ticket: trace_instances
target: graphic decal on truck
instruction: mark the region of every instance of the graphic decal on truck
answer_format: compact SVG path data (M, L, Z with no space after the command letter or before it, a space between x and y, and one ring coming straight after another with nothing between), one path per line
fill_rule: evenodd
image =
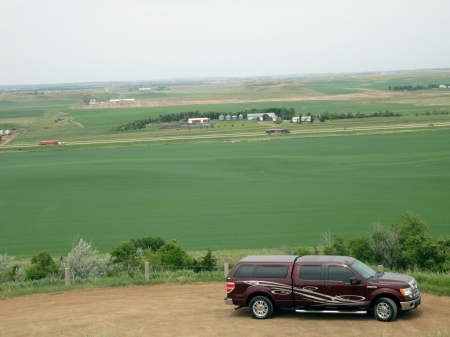
M350 306L361 305L365 305L365 297L356 295L344 295L332 296L318 292L317 293L318 288L313 286L308 286L300 288L296 287L292 287L281 283L262 281L253 280L249 281L243 281L251 287L257 286L261 286L269 288L271 292L275 295L289 295L293 292L297 295L301 296L300 300L301 299L309 300L315 302L319 305L327 304L331 305L331 304L343 306L349 305Z

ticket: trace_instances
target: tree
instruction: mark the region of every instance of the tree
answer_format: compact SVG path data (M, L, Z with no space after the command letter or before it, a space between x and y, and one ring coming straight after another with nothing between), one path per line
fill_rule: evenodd
M143 255L143 250L135 247L135 245L130 241L128 241L123 243L118 246L111 252L112 260L113 264L117 266L119 270L126 272L129 276L133 276L140 268Z
M56 263L53 259L48 251L42 251L32 256L31 261L32 265L26 272L26 279L31 280L36 280L55 275L58 271L58 267Z
M438 271L443 271L448 270L448 247L446 241L441 239L435 239L431 237L428 232L428 226L424 219L418 215L410 212L405 212L402 216L403 224L398 226L399 234L400 254L399 267L405 269L419 268L427 270Z
M370 242L369 238L361 236L357 236L359 237L352 238L348 243L349 255L354 257L364 262L374 262L373 259L373 254L369 248L370 246Z
M399 232L397 228L393 225L390 229L386 229L380 224L375 224L371 235L369 248L373 253L373 262L378 261L392 269L397 266L399 255L400 244L399 243Z
M217 260L213 257L212 252L210 248L207 248L207 252L200 262L201 271L211 271L215 269L216 267Z
M325 232L327 233L323 233L324 245L324 254L329 255L349 255L349 250L347 246L343 237L335 234L332 237L330 232Z
M192 259L188 256L176 239L169 243L167 243L158 250L156 255L158 256L160 260L162 265L169 268L174 269L187 267L192 265L193 263Z

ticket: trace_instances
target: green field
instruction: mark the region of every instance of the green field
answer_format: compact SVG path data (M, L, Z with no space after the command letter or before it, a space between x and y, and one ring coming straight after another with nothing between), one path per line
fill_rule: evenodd
M450 130L415 133L281 140L236 143L226 142L198 143L94 149L56 149L52 151L1 153L2 197L0 207L2 216L0 244L1 250L13 254L30 254L46 248L55 254L67 254L72 244L80 238L91 241L102 251L107 251L126 239L160 235L167 240L175 238L188 250L252 248L309 245L320 244L322 232L329 231L349 237L368 234L373 223L392 224L398 222L403 211L413 211L427 219L432 235L449 234L450 214L447 209L450 198Z
M0 129L17 128L16 138L5 146L0 146L0 169L2 195L0 201L0 254L29 255L45 249L56 255L65 255L80 238L91 242L103 253L127 239L159 235L168 241L176 237L186 250L206 250L277 248L283 246L312 246L321 243L323 231L341 234L346 238L368 234L373 223L390 225L401 221L400 216L406 211L417 213L427 221L432 236L449 235L450 213L447 206L450 196L450 127L438 123L449 123L450 91L407 92L379 98L388 85L401 85L405 83L431 83L448 80L450 75L444 74L373 76L349 78L261 81L226 84L181 86L151 93L127 92L127 97L154 102L165 101L161 106L80 109L83 95L105 99L117 97L120 91L85 90L54 93L0 93ZM250 108L293 107L297 114L352 112L370 113L387 110L401 113L404 117L342 120L301 124L241 121L215 122L213 128L183 129L150 125L147 129L130 132L116 132L118 125L137 119L188 111L235 113ZM290 135L272 137L264 134L265 128L286 127L292 131ZM44 139L65 140L66 146L38 147L37 143ZM375 95L342 99L341 94L360 93L367 89L380 90ZM234 99L235 102L211 102L218 99ZM378 128L361 132L361 127ZM422 124L422 128L414 129L412 124ZM411 125L407 128L395 129L399 125Z

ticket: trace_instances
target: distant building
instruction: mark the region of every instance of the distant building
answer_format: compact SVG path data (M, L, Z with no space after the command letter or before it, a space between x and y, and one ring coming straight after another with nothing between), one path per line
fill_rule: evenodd
M247 114L247 119L250 120L263 120L263 116L266 115L268 115L273 121L277 121L277 115L274 113L250 113L252 114Z
M188 120L188 124L202 124L200 125L208 124L210 123L210 119L208 118L189 118Z
M311 116L303 116L301 117L292 117L292 122L295 123L307 122L311 122Z

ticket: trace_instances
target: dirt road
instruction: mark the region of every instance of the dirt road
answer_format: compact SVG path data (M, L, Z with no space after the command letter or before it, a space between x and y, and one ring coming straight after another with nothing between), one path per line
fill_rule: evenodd
M251 318L246 307L238 310L224 304L225 288L224 283L201 283L185 285L171 284L138 286L65 292L54 294L41 294L0 300L0 335L9 337L22 336L91 336L111 337L128 336L256 336L361 336L393 337L436 336L438 331L444 336L450 334L450 297L440 297L423 293L423 304L421 308L400 315L393 323L382 323L367 315L335 315L299 314L288 311L279 311L273 318L266 320L258 320Z

